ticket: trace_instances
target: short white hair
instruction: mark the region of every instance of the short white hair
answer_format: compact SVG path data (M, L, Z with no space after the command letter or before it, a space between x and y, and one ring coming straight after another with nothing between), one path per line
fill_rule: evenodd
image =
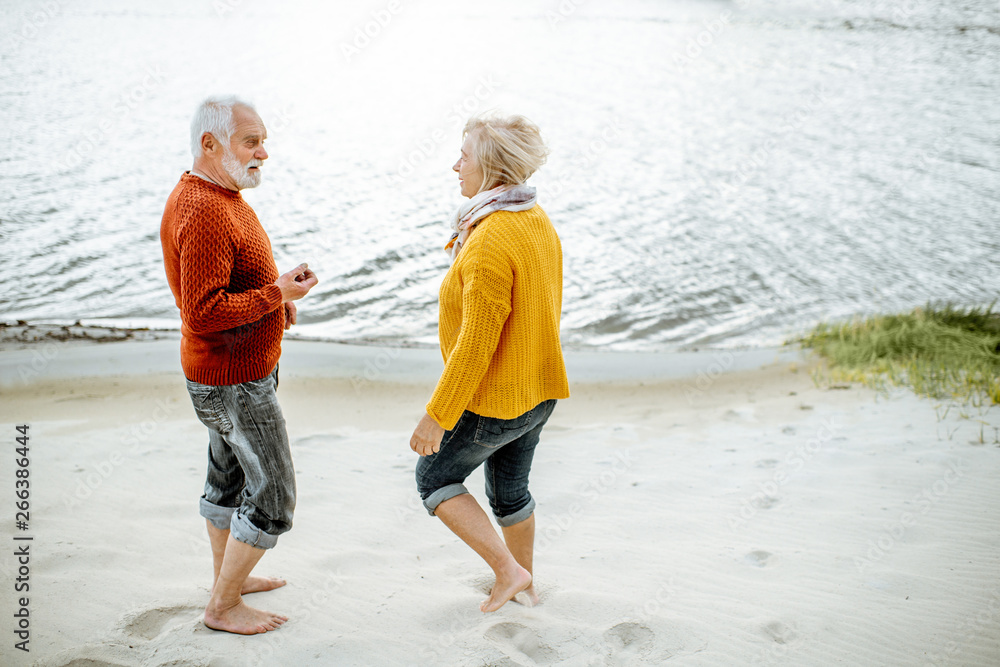
M206 132L211 134L225 148L229 147L231 137L235 129L233 111L235 107L244 107L256 113L253 105L235 96L215 96L205 99L199 106L191 122L191 147L193 156L197 158L202 156L201 138Z

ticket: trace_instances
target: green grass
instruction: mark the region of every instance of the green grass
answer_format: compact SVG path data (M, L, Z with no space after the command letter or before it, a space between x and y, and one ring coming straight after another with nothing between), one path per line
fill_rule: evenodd
M1000 312L993 311L994 303L985 308L930 304L908 313L876 316L834 324L822 323L798 342L814 350L828 361L830 372L834 379L860 382L878 389L903 385L909 386L918 394L941 399L949 398L980 405L987 399L994 404L1000 403Z

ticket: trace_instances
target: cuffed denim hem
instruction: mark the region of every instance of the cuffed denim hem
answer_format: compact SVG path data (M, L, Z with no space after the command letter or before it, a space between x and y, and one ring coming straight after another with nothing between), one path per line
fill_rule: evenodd
M430 515L434 516L436 507L445 501L460 495L470 493L463 484L458 483L454 483L436 490L423 500L424 505Z
M211 503L204 496L200 499L199 508L200 515L208 520L216 529L224 531L230 529L231 521L238 508L234 507L224 507Z
M277 542L278 536L269 534L254 526L246 516L237 512L233 514L230 527L231 535L234 539L260 549L269 549L274 547Z
M526 506L520 510L512 514L502 517L497 516L495 517L498 524L502 527L509 527L517 524L529 518L532 514L536 506L536 501L532 498Z

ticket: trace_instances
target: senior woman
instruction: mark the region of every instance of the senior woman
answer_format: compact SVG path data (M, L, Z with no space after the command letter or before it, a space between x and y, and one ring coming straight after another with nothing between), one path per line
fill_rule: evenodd
M523 184L545 161L547 151L537 127L522 116L474 118L466 124L460 157L452 169L458 172L462 195L470 199L454 215L452 240L446 247L453 261L440 286L439 337L445 368L411 439L411 448L421 456L416 467L417 486L425 506L487 562L497 579L481 610L492 613L523 590L520 600L531 606L539 601L532 580L535 502L528 490L528 477L535 447L557 400L570 396L559 337L562 290L562 258L560 241L547 215L536 202L535 189ZM483 510L463 484L469 474L485 462L486 495L503 535L502 541Z

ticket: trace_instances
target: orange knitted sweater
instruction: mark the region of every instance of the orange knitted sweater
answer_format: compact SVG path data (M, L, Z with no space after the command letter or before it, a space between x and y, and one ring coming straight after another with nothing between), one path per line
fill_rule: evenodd
M558 235L544 211L538 206L523 212L497 211L480 221L444 278L439 295L439 338L445 366L426 411L442 428L452 429L465 409L486 417L514 419L543 401L569 397L569 387L559 339L562 291L562 254Z
M189 173L184 173L169 197L163 214L160 233L167 278L181 316L181 362L185 376L192 381L209 385L229 385L264 378L277 364L284 327L284 311L280 288L274 283L279 276L269 240L255 213L238 192L215 185Z

